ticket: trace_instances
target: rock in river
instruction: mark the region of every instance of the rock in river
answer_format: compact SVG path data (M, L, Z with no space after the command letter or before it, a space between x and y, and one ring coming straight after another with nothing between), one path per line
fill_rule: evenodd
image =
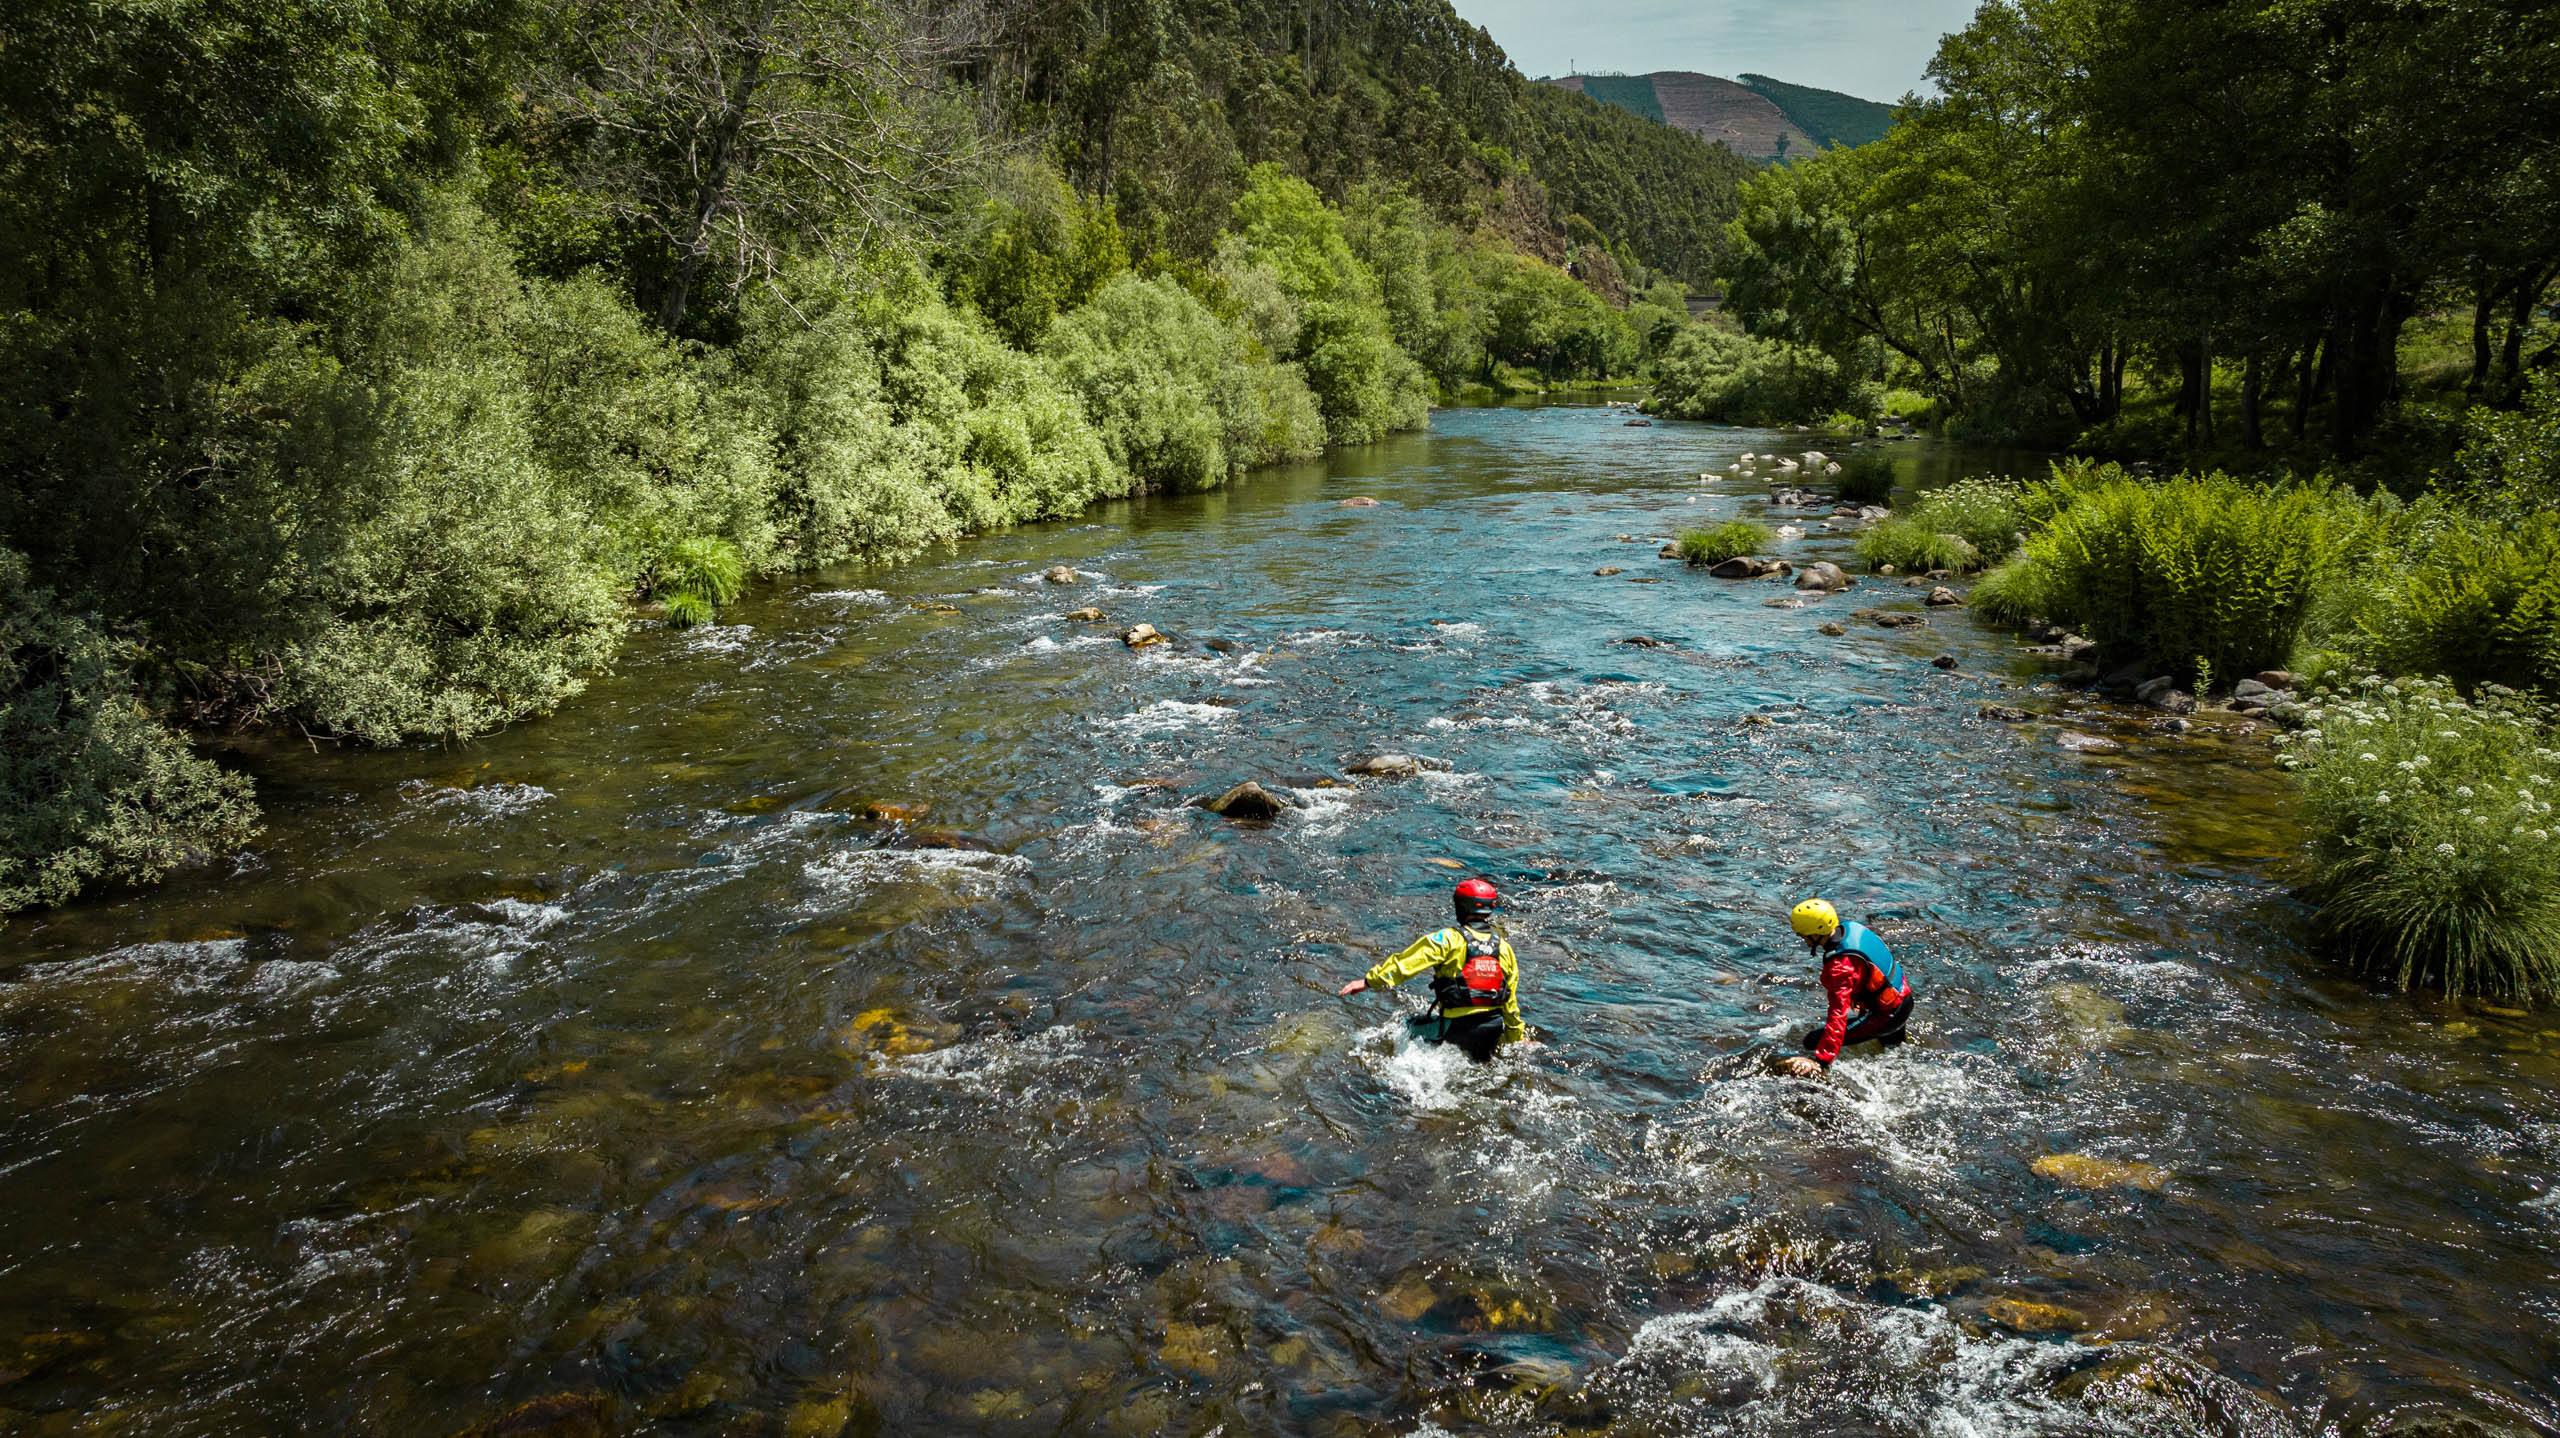
M1799 609L1805 607L1805 600L1784 596L1778 596L1763 601L1764 607L1783 609Z
M1925 615L1904 611L1877 611L1868 616L1877 627L1890 629L1917 626L1926 624Z
M1346 773L1376 777L1409 777L1419 773L1427 766L1415 756L1401 753L1383 753L1355 761L1346 768Z
M1105 616L1099 608L1088 606L1068 612L1065 617L1069 622L1088 623L1102 623Z
M1064 565L1050 567L1043 575L1045 581L1052 584L1071 584L1079 582L1080 576L1074 568Z
M2088 734L2080 731L2066 730L2056 735L2056 744L2066 749L2083 753L2106 753L2120 751L2124 746L2118 741L2104 736Z
M1626 645L1649 648L1670 647L1670 641L1646 635L1633 635L1617 641Z
M1623 572L1621 568L1613 566L1606 566L1593 571L1594 577L1608 577L1617 575Z
M1658 557L1672 559L1684 558L1676 544L1665 544L1658 552Z
M1987 704L1978 709L1978 716L1986 720L2009 723L2025 723L2032 717L2029 711L2010 706Z
M1381 502L1374 497L1366 496L1356 496L1340 501L1337 507L1348 508L1377 507Z
M1808 566L1795 577L1795 588L1828 593L1844 591L1853 581L1839 566L1829 561L1820 561Z
M1197 801L1202 808L1226 818L1238 820L1269 820L1278 817L1289 805L1256 782L1248 780L1237 785L1222 795Z
M1944 607L1962 605L1963 599L1952 590L1943 586L1931 589L1924 602L1930 607Z
M2136 1160L2106 1158L2076 1154L2048 1154L2034 1161L2030 1167L2036 1175L2077 1187L2094 1189L2128 1187L2149 1191L2157 1190L2168 1180L2168 1172L2154 1165Z
M1844 626L1836 622L1826 622L1819 626L1819 632L1825 636L1838 637L1845 635L1846 631Z
M1131 649L1139 649L1168 642L1165 636L1158 632L1151 624L1142 622L1135 625L1122 635L1124 644Z
M1959 662L1956 656L1950 653L1942 653L1932 658L1929 662L1933 667L1943 670L1953 670L1957 668Z

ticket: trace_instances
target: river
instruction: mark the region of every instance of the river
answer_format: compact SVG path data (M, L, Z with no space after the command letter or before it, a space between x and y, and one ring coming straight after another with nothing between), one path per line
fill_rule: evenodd
M1675 527L1756 510L1762 485L1699 473L1811 440L1563 407L1444 411L1434 429L1197 496L1126 503L909 564L764 586L707 629L636 631L621 667L555 716L464 747L362 753L284 744L250 753L271 817L255 854L149 892L13 921L0 935L0 1429L42 1434L862 1433L2320 1435L2560 1433L2560 1019L2376 992L2305 951L2291 831L2264 738L2211 722L2189 735L2053 687L2012 639L1953 611L1888 631L1849 611L1919 602L1891 579L1793 610L1784 583L1718 581L1655 555ZM1460 869L1500 883L1540 1046L1480 1069L1398 1041L1413 995L1332 991L1446 913ZM1764 1069L1820 1012L1786 908L1817 891L1874 920L1922 986L1914 1042L1803 1082ZM1184 806L1245 777L1288 787L1299 807L1258 828ZM1318 782L1383 749L1446 764L1410 779ZM1982 467L1963 453L1910 444L1911 473ZM1781 553L1845 558L1846 535L1815 528ZM1132 653L1116 630L1143 619L1179 642ZM2026 725L1977 718L1986 702L2036 710Z

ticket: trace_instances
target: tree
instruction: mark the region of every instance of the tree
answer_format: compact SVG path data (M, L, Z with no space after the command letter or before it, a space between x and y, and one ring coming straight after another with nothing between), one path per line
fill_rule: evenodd
M655 309L664 330L680 330L706 264L717 260L731 291L778 275L793 252L814 251L840 263L924 229L938 202L969 180L988 150L965 103L943 84L947 71L986 43L982 15L972 4L936 7L896 0L580 0L564 15L574 55L547 87L543 103L578 155L572 174L624 221L660 248Z

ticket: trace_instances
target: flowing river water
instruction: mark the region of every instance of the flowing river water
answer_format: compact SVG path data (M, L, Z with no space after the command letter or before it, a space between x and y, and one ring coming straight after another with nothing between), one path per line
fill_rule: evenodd
M1654 555L1673 528L1760 510L1763 486L1720 474L1736 455L1809 440L1563 407L1443 412L1435 429L1203 496L1135 502L913 563L765 587L706 630L636 632L621 668L555 717L454 749L252 753L272 822L254 856L149 892L14 921L0 935L0 1429L42 1434L876 1433L2279 1435L2560 1433L2560 1019L2374 992L2304 950L2290 830L2264 738L2215 721L2190 734L2056 688L2013 640L1955 611L1889 631L1850 612L1920 602L1889 578L1792 610L1783 583L1718 581ZM1501 883L1541 1046L1478 1068L1399 1040L1413 992L1336 999L1334 988L1446 914L1457 868ZM1784 911L1817 891L1874 920L1922 986L1915 1041L1802 1082L1766 1071L1821 1009ZM1184 806L1248 776L1289 788L1300 807L1257 827ZM1319 783L1382 749L1446 763L1413 779ZM1847 537L1802 518L1790 558L1846 557ZM1116 629L1144 619L1178 642L1132 653ZM2038 711L2022 726L1976 717L1992 701Z

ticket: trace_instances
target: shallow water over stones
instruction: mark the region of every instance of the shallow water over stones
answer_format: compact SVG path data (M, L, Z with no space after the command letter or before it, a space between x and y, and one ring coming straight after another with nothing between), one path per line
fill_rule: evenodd
M1444 412L1436 429L1206 496L1126 505L890 571L834 573L761 591L706 630L638 633L622 668L554 719L455 750L254 753L274 822L254 859L146 895L11 924L0 961L0 1427L36 1433L968 1433L2275 1434L2556 1431L2557 1019L2374 994L2301 952L2276 783L2261 736L2215 715L2172 737L2159 716L2045 688L2015 642L1948 608L1906 628L1819 629L1864 607L1918 613L1924 593L1868 577L1836 597L1704 576L1653 554L1678 527L1759 509L1733 457L1839 443L1558 408ZM1444 913L1455 868L1502 882L1540 1048L1480 1070L1401 1043L1398 997L1330 991ZM1927 994L1913 1043L1806 1084L1763 1071L1819 1013L1783 910L1817 888L1888 935ZM1933 479L2005 461L1905 443L1891 459ZM1252 778L1281 806L1239 822L1191 806ZM1846 560L1846 534L1812 517L1780 557ZM1413 756L1411 773L1346 777L1379 754Z

